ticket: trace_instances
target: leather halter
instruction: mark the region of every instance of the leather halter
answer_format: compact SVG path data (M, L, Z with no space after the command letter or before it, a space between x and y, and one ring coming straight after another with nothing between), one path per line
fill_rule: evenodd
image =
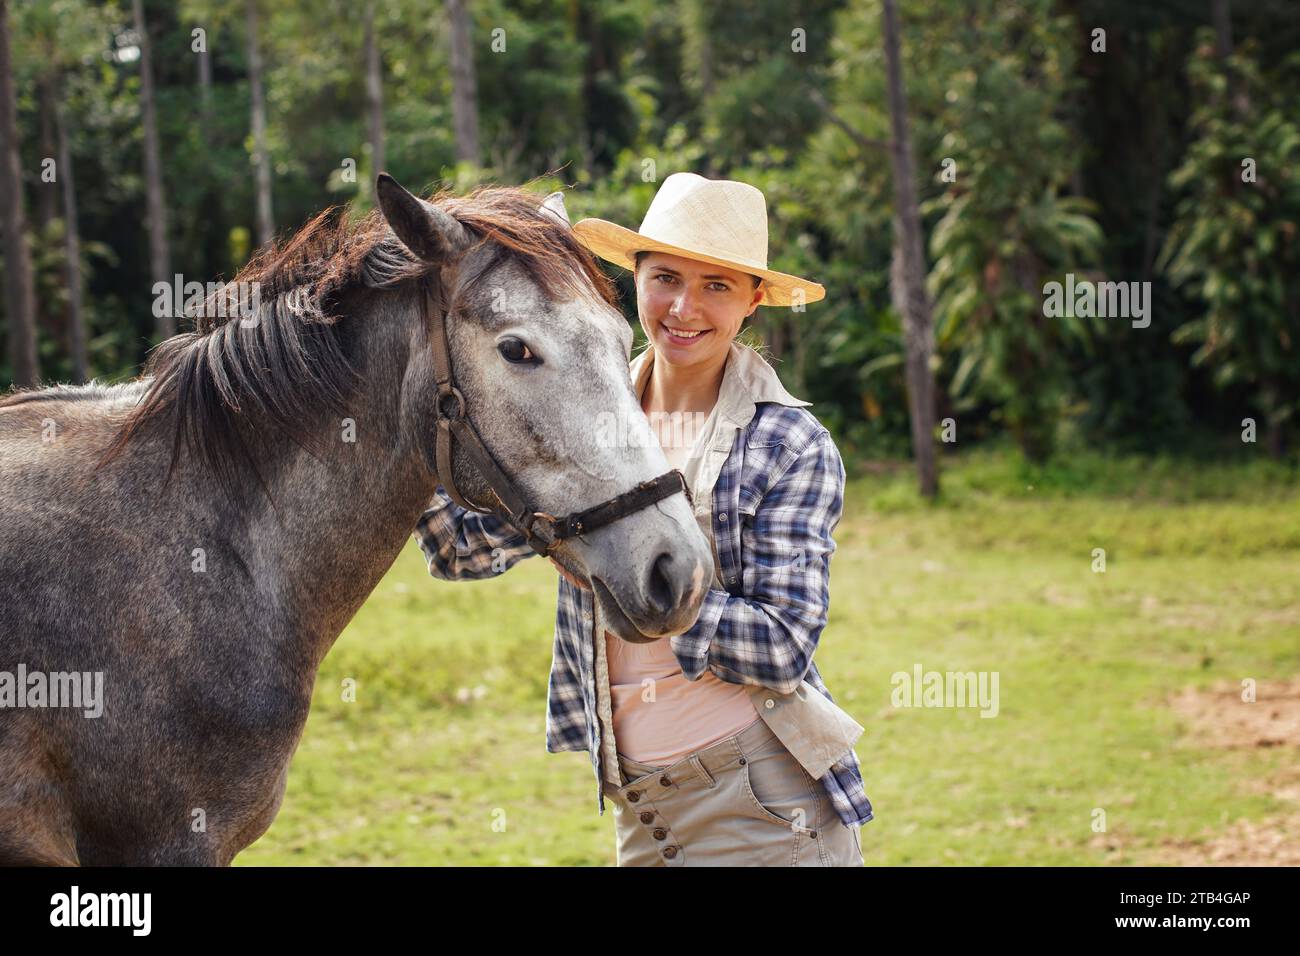
M443 298L443 285L433 273L426 279L424 285L431 326L430 336L437 388L436 403L436 435L434 469L441 484L456 504L472 512L497 514L524 535L536 553L547 557L560 542L605 526L681 491L692 501L684 475L676 468L591 508L559 517L532 508L507 474L500 467L467 417L465 400L454 380L446 321L456 302L448 307ZM497 500L495 508L473 504L460 493L454 482L452 457L453 443L458 441ZM471 280L457 289L456 300L494 265L501 254L499 250Z

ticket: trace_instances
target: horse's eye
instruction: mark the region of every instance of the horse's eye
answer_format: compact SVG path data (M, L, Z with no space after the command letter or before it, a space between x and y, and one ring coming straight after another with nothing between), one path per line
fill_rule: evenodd
M539 364L541 363L522 341L516 338L508 338L499 343L498 350L507 361L516 364Z

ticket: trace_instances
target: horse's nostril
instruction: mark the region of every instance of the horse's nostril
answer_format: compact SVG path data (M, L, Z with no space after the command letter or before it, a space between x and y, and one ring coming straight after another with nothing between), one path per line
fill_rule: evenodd
M668 611L676 607L679 596L672 576L673 562L671 553L665 551L656 558L651 567L647 595L652 606L661 611Z

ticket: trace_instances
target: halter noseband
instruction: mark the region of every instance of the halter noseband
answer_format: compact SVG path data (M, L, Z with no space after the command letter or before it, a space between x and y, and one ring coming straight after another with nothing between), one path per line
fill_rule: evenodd
M469 511L498 514L524 535L535 552L548 557L555 546L566 539L596 530L682 491L691 502L691 495L682 471L674 469L591 508L558 518L529 506L513 481L504 473L467 417L465 398L454 382L446 320L452 308L443 301L443 284L430 275L424 284L431 326L431 343L437 388L436 403L436 433L434 469L442 486L456 503ZM470 502L458 491L453 477L452 457L453 443L458 441L497 500L497 507L481 507ZM501 254L499 250L471 280L457 289L457 299L493 266Z

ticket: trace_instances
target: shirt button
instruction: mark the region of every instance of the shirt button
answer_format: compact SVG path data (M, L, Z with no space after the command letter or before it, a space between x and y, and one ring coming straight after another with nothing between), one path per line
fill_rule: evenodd
M663 856L668 859L673 859L676 855L678 849L674 846L668 846L663 849Z
M646 811L648 812L642 812L639 817L640 821L644 824L650 824L654 818L654 813Z
M667 831L662 828L656 828L653 832L653 838L660 841L665 839L667 835Z
M720 513L719 517L719 521L725 523L728 519L727 513Z
M766 708L771 709L776 705L773 699L770 698L765 700L764 704Z
M666 775L661 777L659 780L660 785L667 787L671 785L670 779Z
M627 795L628 800L633 803L638 802L640 797L640 793L636 791L630 791Z

